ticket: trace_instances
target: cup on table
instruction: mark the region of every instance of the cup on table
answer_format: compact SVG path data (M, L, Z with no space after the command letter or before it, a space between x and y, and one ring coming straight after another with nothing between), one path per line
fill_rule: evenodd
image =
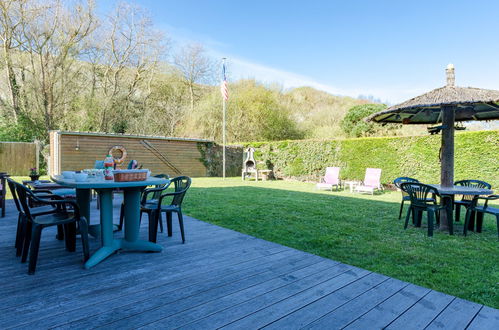
M75 173L74 171L63 171L62 174L65 179L74 179Z
M78 182L83 182L87 181L88 177L88 174L83 172L81 173L76 173L74 176L75 181Z

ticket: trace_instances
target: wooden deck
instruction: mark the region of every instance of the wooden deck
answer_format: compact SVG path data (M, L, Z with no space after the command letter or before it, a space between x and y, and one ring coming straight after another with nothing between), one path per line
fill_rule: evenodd
M43 232L37 271L34 276L27 276L27 264L20 264L13 248L16 224L16 214L12 201L8 201L7 217L0 219L0 293L0 328L74 328L83 329L99 327L109 329L142 328L190 328L194 329L229 328L251 329L264 327L270 329L315 328L320 329L373 329L377 328L402 329L444 328L451 329L499 329L499 310L477 304L382 275L279 245L190 218L186 219L186 244L182 244L176 223L173 238L160 233L158 242L164 246L163 253L135 253L125 252L114 255L90 270L83 270L81 248L79 241L76 254L65 251L63 242L55 240L55 230L51 228ZM91 250L95 251L100 243L95 239L91 239ZM143 221L142 236L147 238L147 221ZM97 210L93 208L93 224L98 218Z

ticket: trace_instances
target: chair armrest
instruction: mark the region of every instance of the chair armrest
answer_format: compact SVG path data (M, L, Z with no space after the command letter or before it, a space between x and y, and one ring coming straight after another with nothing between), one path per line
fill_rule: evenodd
M74 214L77 219L81 218L80 217L80 213L79 208L75 200L61 199L56 200L50 199L44 199L37 196L33 194L29 197L31 198L35 201L43 204L50 205L58 207L59 206L63 207L64 210L66 206L67 205L71 205L73 208Z
M168 184L163 187L148 188L144 189L142 196L141 204L145 204L147 200L147 196L151 193L159 192L163 191L169 187L169 184Z
M488 201L491 200L495 200L499 199L499 195L491 195L487 196L479 196L475 199L481 199L485 200L484 206L482 207L487 208L488 206Z
M179 195L185 193L185 192L183 189L182 191L169 193L163 194L160 197L158 203L158 207L160 208L162 204L162 202L165 197L169 197Z

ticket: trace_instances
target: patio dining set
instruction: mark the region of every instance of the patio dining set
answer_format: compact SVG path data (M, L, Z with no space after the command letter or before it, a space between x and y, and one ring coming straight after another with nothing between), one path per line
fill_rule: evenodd
M179 176L170 179L166 173L135 181L100 180L96 179L80 181L73 178L66 178L61 175L54 175L51 182L17 182L5 175L6 180L18 212L18 217L15 243L16 253L23 263L29 259L28 274L35 274L42 230L47 227L57 226L57 239L65 241L65 249L73 253L76 249L76 237L80 235L84 259L84 267L88 270L119 250L157 252L162 251L162 246L156 243L158 230L163 231L162 213L165 213L168 236L172 236L172 213L177 214L183 244L185 240L182 211L182 203L185 195L191 184L191 179L186 176ZM100 218L99 224L92 224L90 220L90 207L92 198L91 191L96 191L98 195ZM113 222L113 196L115 192L123 193L123 199L120 212L120 224L116 226ZM140 240L139 235L142 213L147 213L149 222L148 240ZM89 248L89 234L101 240L101 247L91 254ZM114 238L114 232L124 230L123 238Z

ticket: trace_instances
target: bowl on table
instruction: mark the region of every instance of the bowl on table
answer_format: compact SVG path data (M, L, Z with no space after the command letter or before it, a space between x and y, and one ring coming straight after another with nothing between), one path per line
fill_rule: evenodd
M74 179L75 175L75 172L73 171L63 171L62 174L65 179Z
M83 173L76 173L74 176L75 181L78 182L83 182L87 181L88 177L88 175L89 174L81 172Z

